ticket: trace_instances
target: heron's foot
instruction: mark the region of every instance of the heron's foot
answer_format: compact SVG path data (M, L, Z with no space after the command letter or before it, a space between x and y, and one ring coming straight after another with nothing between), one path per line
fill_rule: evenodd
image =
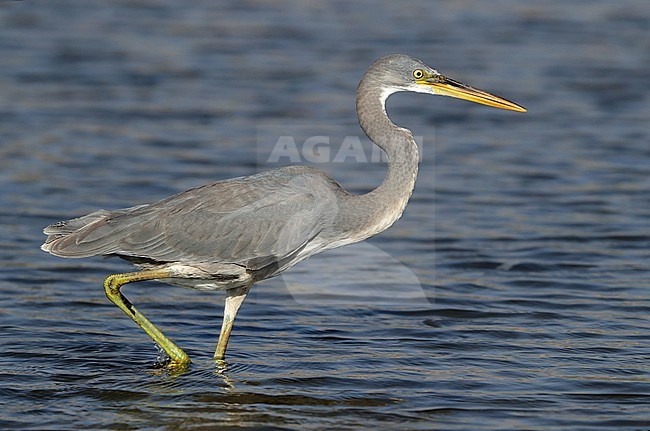
M189 368L190 362L189 360L184 362L169 360L165 365L166 370L171 373L175 374L184 372Z
M179 348L175 353L179 354L175 358L170 357L168 353L160 346L156 343L156 347L158 350L158 355L156 359L155 367L157 368L171 370L183 370L188 368L191 362L189 358L184 351Z
M188 370L191 362L188 360L184 361L174 360L170 358L162 352L162 355L159 355L152 369L153 375L167 375L174 376L182 374Z
M183 374L188 371L190 363L189 362L183 363L176 362L171 360L169 360L163 363L157 362L151 367L149 371L151 375L158 376L169 376L174 377Z

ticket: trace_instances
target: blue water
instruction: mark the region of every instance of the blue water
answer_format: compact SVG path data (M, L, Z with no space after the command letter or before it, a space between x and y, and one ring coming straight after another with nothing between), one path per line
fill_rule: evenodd
M650 428L650 291L650 149L647 29L650 23L650 8L645 1L539 2L279 2L65 1L0 3L0 405L0 429L112 429L116 430L245 429L644 430ZM154 201L190 187L284 164L268 157L281 135L293 136L298 146L311 136L328 135L330 156L315 163L355 193L365 192L380 183L386 167L372 160L371 147L361 136L354 115L354 91L361 74L376 58L396 51L415 55L451 77L507 97L529 108L525 115L423 95L396 95L389 100L389 115L421 139L423 154L417 187L404 215L391 229L367 242L314 257L284 276L256 285L237 317L226 366L210 361L221 319L223 296L149 283L124 288L130 299L188 353L194 362L185 374L169 374L155 368L157 352L149 339L105 297L100 283L107 274L131 270L127 263L99 258L76 261L58 259L39 251L42 226L101 208L113 209ZM364 148L336 160L347 136Z

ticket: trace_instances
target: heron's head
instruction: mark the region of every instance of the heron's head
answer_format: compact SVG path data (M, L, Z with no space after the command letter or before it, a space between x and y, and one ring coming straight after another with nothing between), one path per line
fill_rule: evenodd
M366 72L366 76L384 89L386 96L395 92L406 91L448 96L466 100L502 109L522 112L526 112L525 108L511 101L448 78L419 60L403 54L396 54L383 57L376 61Z

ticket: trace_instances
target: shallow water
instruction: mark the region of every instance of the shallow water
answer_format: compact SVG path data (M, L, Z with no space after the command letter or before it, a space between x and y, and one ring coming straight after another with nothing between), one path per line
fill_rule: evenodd
M490 2L387 2L285 3L157 2L141 1L92 3L76 1L0 3L0 190L0 429L361 429L431 429L640 430L650 427L649 329L650 167L647 31L650 13L646 2ZM39 251L42 226L101 208L112 209L149 202L196 185L277 166L268 156L279 136L330 136L331 163L316 163L352 191L361 193L377 185L385 172L382 163L363 163L358 151L341 163L333 161L346 137L361 134L354 120L354 91L360 75L375 58L394 51L416 55L448 75L517 101L530 110L523 115L422 95L392 96L388 109L394 121L422 137L423 157L416 191L401 221L371 241L311 258L286 275L257 285L238 315L226 365L216 366L210 359L219 329L223 296L150 283L124 288L130 298L194 359L188 372L172 376L154 368L157 352L145 335L104 297L100 282L110 273L130 270L119 260L61 260Z

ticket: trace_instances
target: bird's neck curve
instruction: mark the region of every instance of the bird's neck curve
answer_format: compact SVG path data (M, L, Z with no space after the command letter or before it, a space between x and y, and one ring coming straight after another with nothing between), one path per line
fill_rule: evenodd
M418 170L419 153L417 145L410 130L396 126L390 121L385 110L385 102L389 95L399 90L387 90L364 78L357 89L356 106L360 126L373 143L381 148L387 154L388 168L387 173L381 185L367 194L356 197L358 201L363 201L362 207L368 209L368 217L365 221L368 228L361 234L368 237L386 229L394 223L402 214L413 191Z

